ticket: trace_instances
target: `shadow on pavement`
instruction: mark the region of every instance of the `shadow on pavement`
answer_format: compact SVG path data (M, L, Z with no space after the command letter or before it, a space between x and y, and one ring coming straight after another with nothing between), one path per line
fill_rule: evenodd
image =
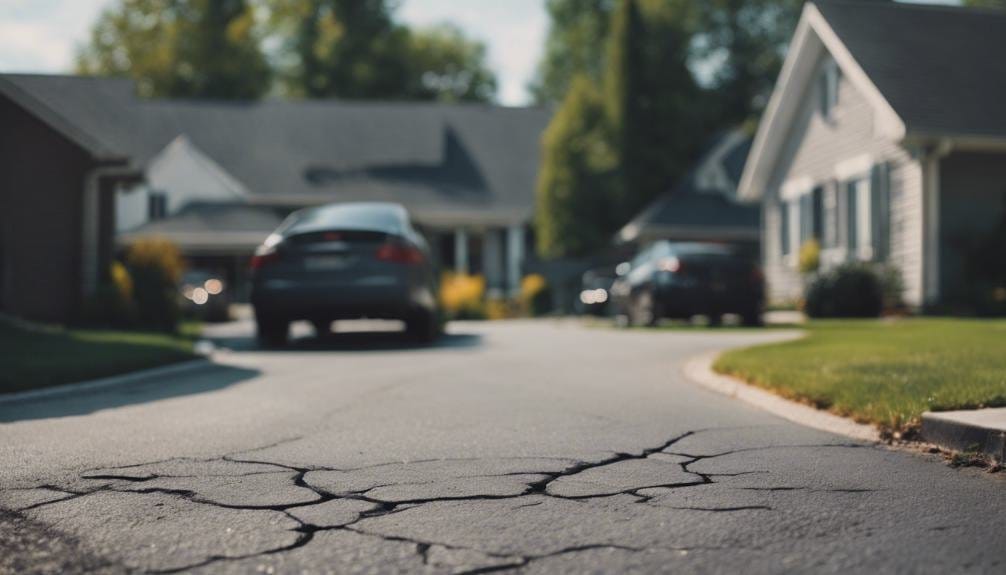
M416 341L400 330L364 330L338 331L319 336L315 335L314 331L304 325L295 324L292 330L292 336L286 345L273 347L262 346L254 336L254 325L250 322L235 322L231 324L215 327L204 330L203 339L210 342L217 348L226 349L237 352L376 352L473 348L482 345L482 335L470 333L445 333L431 343L424 343Z
M398 332L350 332L348 333L335 333L319 337L305 337L291 340L287 345L276 349L259 347L253 340L251 344L261 351L373 351L387 351L463 348L475 347L481 344L481 336L476 334L445 334L432 343L417 342L405 334Z
M211 365L204 369L180 374L156 376L137 383L122 385L99 390L82 390L78 393L69 393L60 396L15 402L0 405L0 423L84 415L107 409L189 395L211 392L231 386L259 375L258 370L219 365Z

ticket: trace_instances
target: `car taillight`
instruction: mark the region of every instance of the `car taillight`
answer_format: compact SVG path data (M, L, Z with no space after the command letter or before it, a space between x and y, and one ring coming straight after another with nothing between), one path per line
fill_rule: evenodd
M414 246L395 243L384 243L378 250L376 255L377 259L382 261L412 265L416 265L421 264L424 260L424 256L421 250Z
M264 251L256 254L251 258L250 267L253 270L259 270L279 260L279 253L274 250L269 251Z
M658 269L661 271L674 273L682 270L682 263L677 257L668 257L666 258L662 258L658 263Z

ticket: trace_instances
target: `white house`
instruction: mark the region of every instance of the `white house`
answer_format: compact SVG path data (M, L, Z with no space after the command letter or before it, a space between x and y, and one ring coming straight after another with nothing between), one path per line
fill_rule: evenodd
M906 302L917 307L952 305L967 299L969 264L967 246L999 225L1006 204L1006 12L943 6L845 0L818 0L806 4L775 89L760 126L738 189L742 198L763 203L762 248L770 301L798 299L804 286L797 268L797 251L812 237L822 244L822 264L826 267L854 259L891 265L903 275Z

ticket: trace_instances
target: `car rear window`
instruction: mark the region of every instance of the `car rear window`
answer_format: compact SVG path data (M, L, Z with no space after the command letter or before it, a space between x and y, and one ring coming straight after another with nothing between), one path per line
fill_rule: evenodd
M287 242L294 245L305 245L334 242L357 243L381 243L385 241L389 234L384 232L367 230L325 230L315 231L291 235L287 238Z

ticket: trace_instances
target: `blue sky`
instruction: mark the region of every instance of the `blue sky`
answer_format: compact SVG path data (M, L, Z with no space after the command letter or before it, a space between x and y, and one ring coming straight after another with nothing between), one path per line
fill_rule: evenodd
M411 24L423 26L449 21L459 25L470 35L488 43L490 64L496 70L500 83L499 98L502 104L519 105L527 102L526 84L532 76L540 55L548 24L542 0L402 0L398 14L400 19ZM90 25L104 7L112 4L113 0L0 0L0 71L65 72L71 69L75 47L86 39Z

